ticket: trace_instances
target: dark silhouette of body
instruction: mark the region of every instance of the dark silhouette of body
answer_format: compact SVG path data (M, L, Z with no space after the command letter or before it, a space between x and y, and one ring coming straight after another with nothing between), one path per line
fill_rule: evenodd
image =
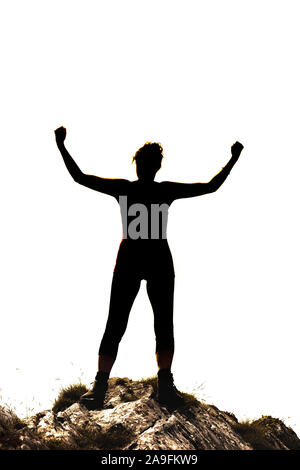
M159 372L163 375L166 371L170 371L174 352L173 317L174 272L172 257L165 234L166 230L167 214L165 220L159 219L159 224L153 238L153 219L151 211L153 207L163 207L167 210L174 200L198 196L214 192L223 184L237 160L243 148L242 144L237 142L231 147L232 157L221 171L207 183L197 183L155 182L154 178L161 165L163 156L161 144L153 143L146 143L134 156L138 178L135 182L122 179L109 179L83 173L65 148L64 142L66 135L66 128L60 127L55 132L57 144L68 170L75 181L80 184L114 197L120 202L120 197L126 198L125 216L121 206L123 226L123 237L119 249L113 276L109 312L105 331L99 348L98 369L98 376L107 379L117 355L119 343L126 329L130 311L143 279L147 281L147 291L154 314L154 327L156 339L156 354ZM140 208L144 208L148 217L144 221L144 227L134 221ZM134 232L127 229L133 221Z

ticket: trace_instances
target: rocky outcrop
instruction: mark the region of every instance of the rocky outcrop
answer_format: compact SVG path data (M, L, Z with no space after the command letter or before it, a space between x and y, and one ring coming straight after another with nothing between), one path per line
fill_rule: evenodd
M189 395L185 395L186 402L184 406L172 412L160 406L156 400L152 381L148 380L135 382L128 379L111 378L104 409L97 411L89 411L78 403L74 403L66 409L55 413L51 410L44 411L22 421L13 413L0 406L0 449L108 449L143 450L252 450L253 446L243 437L237 420L233 414L219 410L215 406L203 404ZM271 419L265 424L264 443L275 449L289 449L288 442L300 447L300 441L295 433L280 421Z

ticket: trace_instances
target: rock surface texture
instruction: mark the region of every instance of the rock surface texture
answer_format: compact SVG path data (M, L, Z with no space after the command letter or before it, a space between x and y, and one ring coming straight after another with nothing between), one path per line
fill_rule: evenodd
M245 439L237 429L238 423L234 414L218 410L215 406L204 404L188 396L184 406L174 411L169 411L156 401L152 380L135 382L128 379L110 378L104 410L90 411L76 402L64 410L56 413L51 410L44 411L22 421L12 412L6 408L0 406L0 449L22 449L26 450L65 449L98 449L165 450L253 450L253 445ZM295 433L280 421L270 419L264 429L264 442L274 449L289 449L294 447L288 446L286 442L292 442L300 448L300 441Z

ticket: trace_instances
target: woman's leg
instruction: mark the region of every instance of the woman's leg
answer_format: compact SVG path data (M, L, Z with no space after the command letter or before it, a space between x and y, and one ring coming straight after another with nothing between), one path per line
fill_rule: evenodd
M156 355L158 367L160 369L171 369L174 351L173 305L174 291L174 275L170 275L165 277L153 277L147 281L147 291L152 307L154 315L154 327L156 339Z
M175 350L161 350L157 352L156 353L156 358L159 371L161 369L171 369L173 359L174 351Z
M116 358L120 341L125 332L127 326L130 310L140 287L140 281L138 278L134 278L127 273L114 273L111 290L109 313L105 330L99 349L98 364L98 370L109 374Z
M113 365L116 359L119 343L126 329L129 315L133 302L138 292L140 285L140 280L132 279L128 274L127 276L114 273L112 284L109 313L106 328L99 348L98 365L98 369L92 389L80 397L80 403L91 410L96 409L102 409L108 385L108 379Z
M99 373L100 371L105 373L109 375L111 371L113 365L115 361L115 357L103 354L99 354L98 357L98 369Z
M147 282L147 290L154 314L154 324L156 339L156 353L158 368L157 380L158 388L157 398L160 403L168 408L173 409L183 404L183 398L175 387L171 368L174 351L173 315L174 280L174 276L170 274L169 276L161 277L154 277Z

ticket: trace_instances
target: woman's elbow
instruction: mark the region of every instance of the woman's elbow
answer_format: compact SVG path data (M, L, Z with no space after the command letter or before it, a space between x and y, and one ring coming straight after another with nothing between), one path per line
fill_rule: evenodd
M207 194L215 192L219 189L220 185L215 183L216 182L210 182L208 183L207 184L206 192L209 193Z
M73 179L76 183L83 184L84 184L84 180L85 174L81 172L76 172L72 174Z

